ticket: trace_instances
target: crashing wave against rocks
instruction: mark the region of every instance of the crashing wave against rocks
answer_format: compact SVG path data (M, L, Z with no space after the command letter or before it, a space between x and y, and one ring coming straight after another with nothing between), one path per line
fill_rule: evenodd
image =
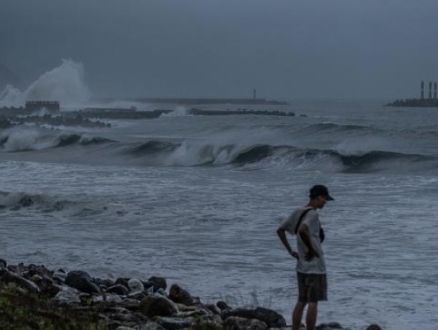
M273 310L261 307L253 308L232 308L223 301L219 301L215 304L205 304L177 284L171 285L169 290L166 279L159 277L151 277L147 280L131 278L120 278L116 280L97 278L93 278L86 272L78 270L67 272L61 269L55 271L47 269L44 265L28 264L8 265L5 260L0 259L0 291L10 286L19 289L21 293L29 296L29 300L40 299L49 302L51 311L43 311L44 303L33 302L32 306L40 306L34 313L45 316L49 315L53 319L61 320L61 314L67 315L67 319L76 318L86 318L78 315L90 315L96 313L92 319L94 323L94 329L135 330L153 330L196 329L200 330L217 329L231 329L235 330L258 329L262 330L271 329L290 329L283 316ZM316 330L347 329L337 323L319 324ZM377 325L371 325L366 330L377 330L382 329ZM1 300L11 295L9 290L6 294L2 291ZM13 304L20 304L18 299L12 299ZM0 316L0 324L4 321Z

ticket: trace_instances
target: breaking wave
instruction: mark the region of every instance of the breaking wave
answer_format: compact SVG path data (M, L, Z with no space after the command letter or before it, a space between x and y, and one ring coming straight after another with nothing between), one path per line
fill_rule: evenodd
M30 194L22 192L12 193L0 191L0 209L8 209L13 211L17 211L23 208L35 207L45 212L54 212L64 210L68 205L72 205L74 203L63 200L57 199L46 195Z
M385 132L381 130L370 126L357 125L347 124L325 123L319 123L315 124L311 124L305 125L300 128L300 131L307 134L311 133L316 134L335 134L340 136L365 135L372 135L379 134L379 135Z
M230 166L247 169L315 170L314 171L363 173L370 172L396 172L435 171L438 167L438 158L426 155L387 151L391 147L377 138L359 139L349 139L331 148L322 149L297 146L291 141L275 139L268 139L266 135L259 138L248 136L246 140L241 136L227 135L221 138L212 138L208 139L196 138L181 140L172 139L152 138L144 142L121 142L93 136L87 134L69 133L32 127L19 127L4 130L0 136L0 145L4 152L37 151L44 149L52 149L54 154L61 148L73 146L85 146L105 144L105 148L99 147L99 156L97 160L105 159L108 164L121 164L141 166ZM93 162L88 153L76 148L74 155L78 161Z
M234 143L217 144L205 142L201 143L187 142L177 143L158 140L151 140L145 143L129 149L128 153L133 156L146 158L152 161L155 156L160 156L161 165L174 166L210 166L214 165L253 166L260 168L285 167L293 169L323 170L337 172L363 172L408 170L425 168L432 169L438 164L438 158L417 154L410 154L380 150L366 150L353 152L349 150L321 149L304 148L287 145L253 144L245 145Z
M148 141L134 146L128 149L127 153L133 155L141 156L145 155L149 155L157 153L168 152L173 151L178 148L179 145L170 142L158 140L150 140Z
M21 192L10 192L0 191L0 210L13 212L30 209L38 212L45 213L62 212L72 216L81 218L88 215L96 215L107 211L107 207L104 205L99 205L99 203L93 202L78 201L68 200L44 194L36 194Z
M18 107L23 106L25 102L29 100L36 101L44 100L53 101L58 101L65 106L80 106L90 101L91 94L84 80L84 70L82 64L69 60L63 60L61 65L43 74L24 91L21 91L9 84L0 95L0 107L9 106L13 106Z
M74 144L85 145L99 144L112 142L112 140L100 137L96 137L85 134L79 134L60 132L35 128L19 127L15 127L15 128L4 130L0 136L0 146L7 152L13 152L37 150L69 146Z

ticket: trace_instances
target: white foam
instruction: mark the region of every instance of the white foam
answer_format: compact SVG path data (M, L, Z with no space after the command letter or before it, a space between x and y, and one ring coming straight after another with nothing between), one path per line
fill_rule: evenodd
M84 70L82 64L69 60L62 60L61 65L43 74L24 91L21 91L14 87L9 85L0 95L0 106L13 106L18 107L23 106L25 102L29 100L36 101L40 100L55 101L59 101L61 105L70 106L79 106L85 104L90 100L91 94L84 80Z
M372 137L359 137L357 138L350 138L346 139L334 147L334 150L338 152L340 155L347 156L361 156L369 152L377 150L391 150L389 142L382 138Z
M247 150L258 145L269 145L273 146L288 145L292 145L293 141L289 138L275 131L260 129L254 130L230 130L225 132L211 133L209 132L204 138L185 140L180 147L169 156L165 165L191 166L211 163L216 164L227 164L234 160L238 155Z
M185 116L189 115L188 110L185 106L177 106L174 110L168 113L164 113L159 117L178 117Z
M49 148L54 146L54 141L53 137L43 132L42 130L35 127L19 127L11 129L5 130L1 135L1 140L7 137L7 141L4 144L4 150L10 152L30 150L39 150Z

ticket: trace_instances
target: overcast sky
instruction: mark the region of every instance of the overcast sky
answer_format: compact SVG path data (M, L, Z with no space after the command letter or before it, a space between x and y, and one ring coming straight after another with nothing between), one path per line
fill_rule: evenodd
M258 96L272 98L381 98L418 97L420 80L438 80L438 0L265 0L173 0L0 0L0 62L18 75L24 83L30 83L43 73L60 65L62 59L70 59L83 64L87 83L94 94L102 96L187 97L252 97L252 88L257 88Z

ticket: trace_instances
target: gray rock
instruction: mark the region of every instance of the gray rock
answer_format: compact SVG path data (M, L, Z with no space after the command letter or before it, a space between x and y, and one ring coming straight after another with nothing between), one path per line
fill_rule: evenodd
M76 289L66 286L64 286L56 295L52 300L55 304L60 305L67 305L71 306L72 305L76 305L81 303L81 301L78 294L79 293Z
M153 287L153 291L155 292L159 289L161 289L166 290L167 286L167 283L165 279L160 277L157 277L153 276L148 279L146 283L144 283L144 287L147 289Z
M98 286L94 283L93 283L91 278L89 274L83 271L73 271L69 272L65 280L65 284L78 290L85 293L100 293L100 290Z
M162 327L162 326L155 322L151 322L143 325L137 325L133 328L136 330L166 330L166 329Z
M168 330L178 330L186 328L191 328L194 324L195 326L195 319L190 317L186 318L170 317L157 317L156 322Z
M176 284L173 284L170 289L169 292L169 298L176 303L181 304L188 305L186 306L192 305L194 301L193 300L192 296L185 290Z
M343 329L343 328L340 324L335 322L330 322L332 323L323 323L316 326L316 330L328 330Z
M91 299L94 303L101 302L121 303L122 303L123 300L119 295L115 294L106 294L104 295L97 295L92 297Z
M222 325L222 323L218 323L214 321L207 320L207 321L202 320L202 321L198 323L198 322L193 326L189 329L200 330L206 330L204 329L212 330L229 330L228 328L224 329L224 328Z
M177 311L175 305L165 297L157 296L147 296L140 302L139 309L140 312L150 318L157 316L163 316L163 317L176 315Z
M214 314L219 315L221 314L221 310L215 305L211 304L207 304L203 306Z
M239 317L249 319L257 319L265 323L268 327L277 328L286 327L286 321L283 316L276 312L272 310L260 307L254 309L245 309L239 308L232 310L226 310L222 312L222 319L226 320L227 318L232 317Z
M129 292L128 288L123 285L119 284L115 284L117 285L112 286L107 289L106 288L106 293L113 293L118 295L125 296L129 294Z
M128 284L129 278L119 278L115 281L115 285L119 285L118 284L125 286L127 288L129 288Z
M268 329L268 328L267 324L257 319L247 319L247 318L231 316L227 318L223 324L225 328L228 328L232 330L264 330Z
M115 282L113 280L109 279L93 278L92 280L98 287L106 289L115 285Z
M38 275L44 278L49 279L51 280L53 276L54 272L49 270L44 266L42 265L37 265L31 264L28 266L27 277L28 278L30 278L35 275Z
M372 324L365 329L367 330L382 330L382 329L379 325L375 324Z
M1 275L1 280L5 283L14 283L18 286L22 288L27 289L29 292L38 293L41 291L37 285L31 281L24 278L16 274L5 269L3 269Z
M52 279L58 283L59 284L64 284L66 279L67 275L62 269L58 269L60 270L54 272Z
M216 304L217 307L222 311L227 310L231 310L231 308L226 302L222 301L218 301Z

